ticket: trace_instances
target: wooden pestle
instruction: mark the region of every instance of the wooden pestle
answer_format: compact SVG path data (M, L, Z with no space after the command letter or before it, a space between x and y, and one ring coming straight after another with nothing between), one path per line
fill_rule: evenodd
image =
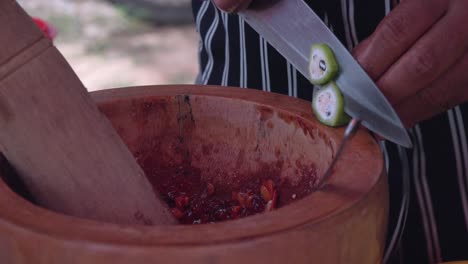
M53 210L75 216L123 224L168 224L176 223L168 208L154 192L151 185L131 154L110 123L99 111L84 86L60 53L35 25L33 21L14 0L0 0L0 149L16 170L35 199L39 204Z

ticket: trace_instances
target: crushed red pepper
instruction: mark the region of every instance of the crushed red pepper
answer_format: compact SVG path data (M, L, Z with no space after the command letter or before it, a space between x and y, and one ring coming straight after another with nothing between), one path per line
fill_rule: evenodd
M155 189L168 204L173 214L181 224L203 224L236 219L274 210L304 197L312 191L315 183L315 168L311 167L303 171L304 175L311 175L311 177L303 177L301 181L293 186L286 180L281 180L279 171L271 170L272 166L267 166L263 169L244 178L249 180L235 185L241 187L223 186L217 185L216 183L204 181L201 177L201 171L191 166L178 166L158 163L157 158L140 155L137 159Z
M266 211L270 211L276 208L278 199L278 194L275 188L272 180L267 180L260 184L251 184L247 187L242 189L237 192L232 192L230 198L226 199L221 198L220 195L216 195L216 187L211 183L207 183L205 190L199 193L193 193L193 197L189 197L186 192L178 192L174 199L174 193L168 193L167 196L170 200L169 204L175 206L171 210L174 216L183 224L198 224L229 220L247 216Z

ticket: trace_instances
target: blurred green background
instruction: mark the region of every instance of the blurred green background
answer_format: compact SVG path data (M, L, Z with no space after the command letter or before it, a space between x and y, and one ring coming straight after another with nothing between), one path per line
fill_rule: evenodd
M102 89L136 85L193 83L198 69L197 57L198 39L193 22L189 0L16 0L31 16L43 19L58 29L58 35L54 42L86 86L89 91Z

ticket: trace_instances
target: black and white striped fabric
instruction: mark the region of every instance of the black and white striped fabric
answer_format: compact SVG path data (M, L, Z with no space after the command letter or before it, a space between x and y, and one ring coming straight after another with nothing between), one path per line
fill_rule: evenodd
M382 143L389 177L391 201L390 226L385 260L389 263L435 263L454 260L468 260L468 146L466 133L468 122L468 104L459 106L420 124L410 130L414 145L414 149L405 149L390 143ZM200 34L199 58L200 70L197 83L249 88L285 94L311 101L313 86L301 74L238 16L221 12L209 1L193 0L193 9L197 30ZM397 0L309 0L308 3L350 50L373 32L379 22L397 4Z

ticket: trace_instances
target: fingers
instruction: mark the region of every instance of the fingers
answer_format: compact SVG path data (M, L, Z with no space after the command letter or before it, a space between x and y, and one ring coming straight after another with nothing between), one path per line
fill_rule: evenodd
M410 1L402 1L379 25L373 34L365 42L366 48L358 46L357 51L356 58L367 72L373 79L377 79L405 52L434 24L443 16L448 5L449 1L431 0L414 0Z
M406 127L410 127L417 123L447 110L468 100L468 52L463 57L441 77L426 88L420 91L394 107L396 110Z
M388 70L377 82L378 86L386 96L389 101L395 104L416 93L431 83L458 61L465 52L468 46L468 33L464 25L468 22L467 16L468 14L465 10L459 10L453 9L440 20L423 36L395 63Z
M220 9L226 12L231 13L238 12L248 7L252 1L253 0L213 0L214 4Z

